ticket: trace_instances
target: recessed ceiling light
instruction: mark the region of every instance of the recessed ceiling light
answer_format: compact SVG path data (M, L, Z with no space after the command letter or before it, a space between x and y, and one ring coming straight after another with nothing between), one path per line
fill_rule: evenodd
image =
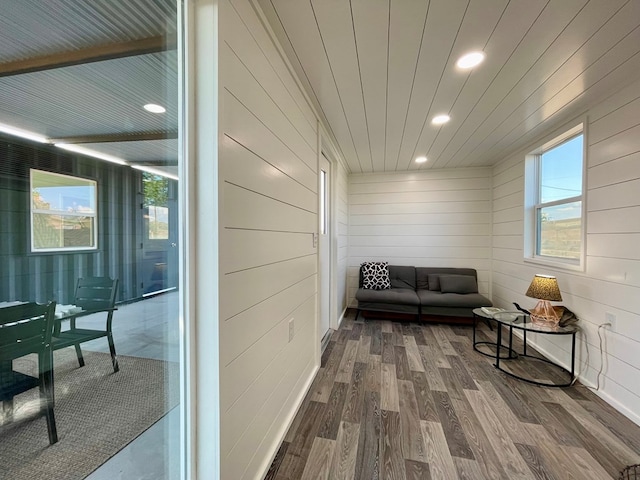
M450 120L450 116L446 114L442 114L435 116L432 120L432 124L437 125L441 125L446 123Z
M474 67L480 64L485 58L485 54L479 51L477 52L471 52L460 57L456 63L457 67L463 69L469 69Z
M159 105L155 104L145 104L143 108L148 111L154 113L163 113L167 110L165 108Z
M427 157L425 156L419 156L421 157L417 157L415 160L416 163L423 163L427 162Z

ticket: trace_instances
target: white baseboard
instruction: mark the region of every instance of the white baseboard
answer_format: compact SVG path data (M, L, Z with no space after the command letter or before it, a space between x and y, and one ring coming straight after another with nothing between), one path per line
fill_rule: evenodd
M259 477L263 480L266 476L270 467L273 462L286 435L303 403L305 397L309 391L313 381L320 367L317 365L312 371L305 383L304 387L301 391L296 400L296 405L287 418L285 422L284 421L273 447L273 453L263 465L263 474Z
M349 307L346 307L342 312L339 318L338 317L337 326L339 328L342 322L343 321L347 311Z

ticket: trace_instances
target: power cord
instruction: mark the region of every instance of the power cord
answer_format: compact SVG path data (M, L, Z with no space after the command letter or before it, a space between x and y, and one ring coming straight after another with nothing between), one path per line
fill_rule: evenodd
M611 327L613 325L610 323L604 323L599 325L597 330L599 339L599 344L601 364L598 372L596 386L596 391L599 391L600 385L600 377L602 373L604 366L603 343L603 339L601 333L602 328L607 326Z
M598 326L599 347L601 364L597 375L595 388L585 384L582 385L592 390L599 391L600 387L600 378L602 374L604 366L603 347L603 339L601 333L601 329L608 326L611 328L612 324L607 322L602 324ZM585 346L586 354L586 360L584 364L588 369L590 358L589 345L587 341L585 330L581 330L582 336L582 340ZM582 373L582 368L575 376L571 384L572 387Z

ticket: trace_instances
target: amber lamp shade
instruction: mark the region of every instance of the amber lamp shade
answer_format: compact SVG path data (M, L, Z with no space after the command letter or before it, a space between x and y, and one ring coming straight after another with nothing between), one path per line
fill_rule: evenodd
M560 291L556 278L552 276L540 275L535 275L525 295L532 298L538 299L539 301L535 308L531 312L531 319L535 322L558 324L560 316L554 309L550 302L553 301L562 301L562 297Z

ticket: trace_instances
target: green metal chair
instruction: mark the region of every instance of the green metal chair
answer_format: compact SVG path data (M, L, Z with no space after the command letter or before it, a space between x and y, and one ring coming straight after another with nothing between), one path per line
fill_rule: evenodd
M107 277L87 277L78 279L74 304L82 308L82 312L66 316L70 321L69 329L61 331L61 321L57 321L52 340L54 350L74 346L80 367L84 366L85 364L80 344L103 337L107 337L109 347L111 355L114 372L119 372L119 367L112 332L112 324L113 314L116 309L115 304L118 284L118 280ZM81 317L99 312L107 312L106 324L104 329L85 329L77 327L77 320Z
M35 303L25 303L0 309L0 398L3 408L3 418L10 422L13 418L13 404L15 396L33 388L39 387L41 400L39 414L46 417L50 445L56 443L58 439L54 413L54 391L53 360L51 340L54 326L55 302L51 302L45 306ZM36 354L38 359L38 376L24 374L13 370L13 360L30 354Z

